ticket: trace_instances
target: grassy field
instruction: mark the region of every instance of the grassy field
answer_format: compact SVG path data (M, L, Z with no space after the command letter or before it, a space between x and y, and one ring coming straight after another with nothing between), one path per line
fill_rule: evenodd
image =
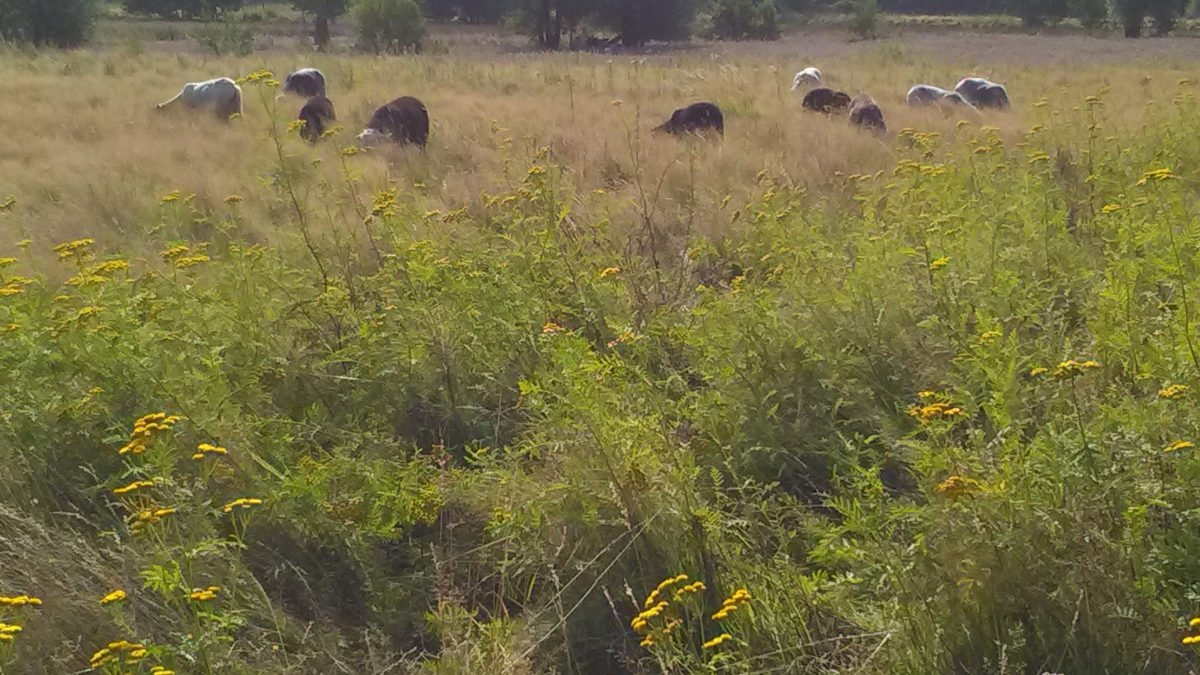
M210 56L197 43L115 31L89 52L0 52L9 95L0 99L0 582L0 673L547 673L1193 673L1198 666L1188 621L1200 611L1199 381L1200 138L1194 131L1200 42L928 32L856 43L839 33L801 32L774 44L697 44L640 56L523 53L509 36L469 30L435 33L436 50L399 59L309 52L286 30L250 56ZM892 133L884 140L801 110L790 74L816 64L834 87L879 101ZM406 93L424 100L434 123L428 150L354 151L352 139L375 106ZM341 127L314 148L288 128L301 102L279 98L271 77L308 64L325 71ZM972 73L1007 83L1015 108L965 117L902 105L911 83L950 85ZM188 80L245 76L245 116L230 122L152 109ZM723 142L662 138L648 132L680 105L711 99L727 113Z

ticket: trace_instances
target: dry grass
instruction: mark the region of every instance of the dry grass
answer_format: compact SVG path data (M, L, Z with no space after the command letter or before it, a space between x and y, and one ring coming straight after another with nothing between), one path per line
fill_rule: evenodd
M201 115L159 114L152 105L173 95L183 82L220 75L241 76L263 67L281 74L307 64L324 69L343 129L313 151L293 138L286 151L314 159L313 184L344 185L339 154L375 106L404 93L418 96L430 107L434 127L428 152L390 151L350 157L350 167L364 176L360 192L396 185L425 209L478 208L483 194L522 179L527 159L546 146L584 197L575 209L619 223L635 223L639 175L667 228L685 228L719 237L730 220L716 208L727 194L738 201L764 167L783 182L818 190L835 187L838 174L872 173L894 165L893 144L849 128L844 121L804 114L789 86L791 72L806 64L820 65L830 85L852 93L869 92L883 107L890 127L953 133L957 119L902 105L907 86L922 81L948 87L968 73L987 76L1009 84L1016 110L983 115L982 121L1014 137L1044 115L1072 115L1083 97L1109 86L1109 120L1132 130L1143 123L1145 99L1168 96L1200 53L1200 44L1184 40L1125 41L1077 37L1043 38L1020 35L922 35L876 42L850 43L839 34L812 33L769 44L710 44L649 56L514 53L485 46L495 37L477 32L440 38L448 53L395 58L274 51L243 58L212 58L150 47L144 52L3 53L0 62L16 95L0 101L0 185L19 199L18 213L2 220L4 247L30 236L42 251L56 242L82 236L95 236L104 248L134 250L165 222L160 196L173 190L197 194L197 203L220 219L237 209L239 235L262 242L289 228L285 217L255 196L275 165L268 114L282 127L301 105L295 98L264 105L253 88L246 88L246 118L225 124ZM647 133L676 107L697 100L714 100L727 112L727 134L723 144L689 144ZM168 230L162 236L204 237L212 233ZM222 204L231 193L248 199L236 208ZM1030 106L1044 96L1052 103L1040 111Z

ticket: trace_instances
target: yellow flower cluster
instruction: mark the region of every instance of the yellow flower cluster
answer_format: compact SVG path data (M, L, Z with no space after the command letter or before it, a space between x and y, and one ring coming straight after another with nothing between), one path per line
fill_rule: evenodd
M177 245L160 252L160 257L166 262L176 269L182 269L211 260L206 253L207 243L200 243L193 247L185 245Z
M6 642L11 643L14 639L15 634L21 632L22 628L20 625L10 624L0 621L0 642Z
M1048 367L1039 366L1031 369L1029 375L1032 377L1036 377L1050 371Z
M1183 440L1177 440L1164 447L1163 452L1174 452L1182 450L1194 448L1195 444L1189 441Z
M134 521L131 527L131 531L135 534L142 532L147 527L159 523L165 517L173 514L177 511L172 508L161 508L159 509L149 509L141 511L133 516Z
M66 260L70 258L75 258L79 260L83 260L91 256L91 247L95 244L94 239L88 238L84 238L60 244L54 247L52 251L57 254L59 260Z
M960 416L965 416L965 412L962 408L943 402L935 402L925 405L915 405L909 409L908 414L917 419L923 424L927 423L935 419Z
M723 633L703 643L702 648L705 649L709 649L718 646L724 642L732 640L732 636L728 633Z
M20 607L29 606L42 606L42 599L33 596L23 595L8 597L0 595L0 606Z
M126 600L126 592L118 589L111 592L106 595L99 601L101 605L107 605L116 602L120 602Z
M197 446L197 450L190 458L194 460L201 460L210 455L227 455L228 453L227 448L220 446L216 446L206 443L202 443Z
M979 490L981 486L975 479L956 475L952 475L944 481L938 484L935 488L936 492L951 499L955 499Z
M620 269L616 267L607 267L599 272L599 278L603 279L608 277L613 276L620 272Z
M950 262L951 258L948 256L944 256L936 259L929 263L929 270L934 271L946 266Z
M1059 364L1054 370L1053 375L1054 379L1059 380L1075 377L1090 369L1100 368L1100 364L1092 360L1081 362L1074 360L1068 360Z
M1143 174L1142 178L1137 181L1138 186L1146 185L1150 180L1161 181L1167 181L1176 177L1169 168L1160 168L1148 171Z
M141 480L139 481L134 481L125 486L113 490L113 494L122 495L147 487L152 487L154 484L150 481Z
M542 333L546 335L555 334L564 330L562 326L554 322L547 322L542 329Z
M744 605L751 599L750 593L744 589L738 589L728 598L724 600L721 609L712 615L711 619L719 621L724 619Z
M90 662L90 668L97 669L108 664L132 665L144 657L147 651L141 643L132 643L126 640L120 640L109 644L92 655Z
M1171 384L1158 392L1158 397L1163 399L1176 400L1183 398L1189 390L1188 385L1178 384Z
M263 500L256 498L239 498L227 504L222 508L225 513L230 513L237 509L249 509L254 506L263 504Z
M128 262L123 260L111 260L96 264L81 270L65 283L69 285L79 287L103 283L109 280L115 272L127 270L131 267Z
M221 589L219 586L211 586L202 589L196 588L189 595L189 600L200 602L214 600Z
M150 675L175 675L175 671L167 669L160 665L156 665L150 670Z
M1200 645L1200 635L1195 635L1193 636L1185 636L1182 640L1182 644L1187 645ZM1189 620L1189 628L1195 629L1196 628L1200 628L1200 617L1196 617Z
M631 621L631 625L635 632L645 636L639 645L648 648L655 644L655 638L650 622L662 615L669 609L669 601L659 599L667 593L671 586L685 582L689 579L685 573L674 577L669 577L658 584L647 596L643 604L643 610ZM676 591L676 598L681 598L683 593L703 590L704 586L703 582L696 582ZM673 618L665 624L661 632L662 636L669 635L674 628L682 623L681 619Z
M119 454L142 454L154 438L155 434L159 432L169 432L172 428L181 418L175 415L168 415L163 412L159 412L146 415L135 421L128 443L119 450Z
M265 86L274 88L279 86L279 82L271 71L263 69L254 72L244 77L237 80L237 84L253 84L261 82Z

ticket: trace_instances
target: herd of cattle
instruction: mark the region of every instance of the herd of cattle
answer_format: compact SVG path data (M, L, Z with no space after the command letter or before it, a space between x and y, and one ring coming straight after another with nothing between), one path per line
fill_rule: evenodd
M821 72L816 67L808 67L794 74L792 91L806 90L801 106L806 110L830 114L849 112L849 121L853 126L885 134L887 129L882 110L868 94L852 96L823 86ZM389 139L398 144L413 144L423 148L426 144L429 132L429 117L424 103L410 96L403 96L377 108L357 139L365 147L374 147ZM315 143L335 118L334 106L326 94L326 79L316 68L303 68L286 77L280 96L294 94L307 98L298 115L301 137ZM945 105L963 106L967 109L1010 107L1005 86L981 78L969 77L960 81L952 91L926 84L918 84L909 89L906 100L912 106ZM242 112L242 91L233 79L222 77L202 82L187 83L174 98L158 105L160 109L179 103L194 109L206 108L225 119ZM724 134L724 116L714 103L701 102L676 110L669 119L653 130L672 134L701 133Z

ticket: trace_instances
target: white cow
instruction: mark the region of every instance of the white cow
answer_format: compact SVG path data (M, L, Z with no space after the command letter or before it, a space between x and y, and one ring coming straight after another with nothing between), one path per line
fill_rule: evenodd
M1002 85L982 78L974 77L963 78L956 86L955 90L974 106L981 108L1008 108L1010 104L1006 88Z
M807 67L796 73L794 77L792 90L794 91L805 85L814 86L820 86L822 81L819 69L812 67Z
M187 83L175 97L156 106L159 110L180 102L190 109L209 108L222 119L227 119L233 115L242 113L242 91L233 79L220 77L206 81Z
M971 109L975 107L967 102L962 95L955 91L951 91L927 84L916 84L908 92L906 98L907 104L915 106L949 103L961 105Z
M286 77L281 93L294 93L306 98L310 98L314 96L326 96L326 80L322 72L318 69L309 67L299 69Z

